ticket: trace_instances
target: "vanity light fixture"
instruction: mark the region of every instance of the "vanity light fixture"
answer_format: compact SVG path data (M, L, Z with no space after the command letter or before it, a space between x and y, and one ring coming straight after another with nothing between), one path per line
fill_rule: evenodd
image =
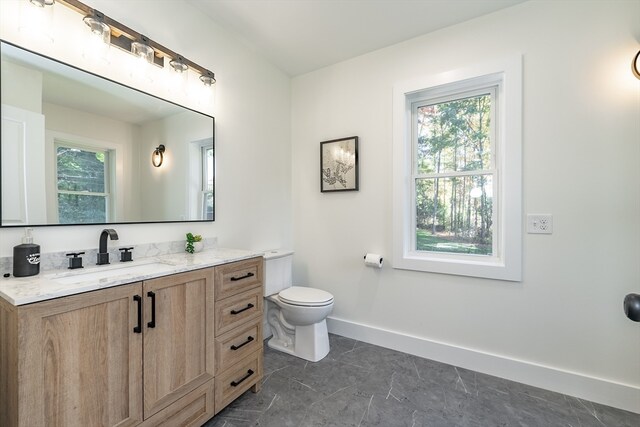
M216 82L214 73L210 71L206 70L207 71L202 74L201 73L200 79L206 87L211 87Z
M635 56L632 62L632 71L636 78L640 79L640 51L638 51Z
M188 70L188 66L185 62L184 58L182 56L178 55L175 59L170 60L170 65L174 71L178 73L182 73Z
M160 144L154 151L152 154L152 162L153 166L158 167L162 165L164 157L165 147L163 144Z
M54 0L29 0L32 5L43 8L47 6L51 6L54 4Z
M54 38L51 32L53 22L54 6L54 0L29 0L21 3L20 8L19 30L34 40L53 43Z
M186 72L189 68L200 74L200 79L206 87L211 87L216 81L211 71L187 59L121 23L107 16L100 14L102 18L101 22L110 28L110 39L109 44L142 58L147 62L161 68L165 66L165 60L168 60L173 70L180 72ZM29 0L34 4L42 7L56 3L62 4L72 10L81 14L85 17L89 16L94 17L99 12L78 0ZM87 24L93 29L92 25L85 20Z
M149 44L149 39L141 35L137 41L131 43L131 53L137 57L145 61L150 64L154 64L154 50Z
M111 30L109 26L104 22L104 16L101 12L95 11L90 15L86 15L83 20L90 30L92 35L107 45L109 45L110 41Z

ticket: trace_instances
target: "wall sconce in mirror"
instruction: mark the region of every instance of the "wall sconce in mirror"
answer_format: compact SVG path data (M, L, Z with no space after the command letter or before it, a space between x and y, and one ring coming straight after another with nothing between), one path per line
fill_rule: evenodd
M636 78L640 79L640 51L638 51L634 58L632 62L632 71Z
M162 165L164 158L165 146L161 143L154 151L152 154L152 162L153 166L158 167Z

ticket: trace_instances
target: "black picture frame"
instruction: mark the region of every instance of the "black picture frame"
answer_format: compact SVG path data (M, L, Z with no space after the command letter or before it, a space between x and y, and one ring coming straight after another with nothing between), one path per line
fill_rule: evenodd
M328 192L347 191L359 191L358 137L357 135L349 137L320 142L320 189L322 193Z

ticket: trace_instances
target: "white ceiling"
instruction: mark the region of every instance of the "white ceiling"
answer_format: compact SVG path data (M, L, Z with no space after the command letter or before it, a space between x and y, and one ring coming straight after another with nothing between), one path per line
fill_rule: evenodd
M526 0L187 0L220 25L260 52L266 58L287 74L294 76L308 72L424 34L520 3Z

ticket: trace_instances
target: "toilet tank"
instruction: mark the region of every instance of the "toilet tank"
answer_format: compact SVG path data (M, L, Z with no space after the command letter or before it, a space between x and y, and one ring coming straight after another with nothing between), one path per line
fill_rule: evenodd
M278 293L282 290L292 286L292 260L293 252L289 250L281 250L275 250L265 251L264 255L264 296L274 295Z

